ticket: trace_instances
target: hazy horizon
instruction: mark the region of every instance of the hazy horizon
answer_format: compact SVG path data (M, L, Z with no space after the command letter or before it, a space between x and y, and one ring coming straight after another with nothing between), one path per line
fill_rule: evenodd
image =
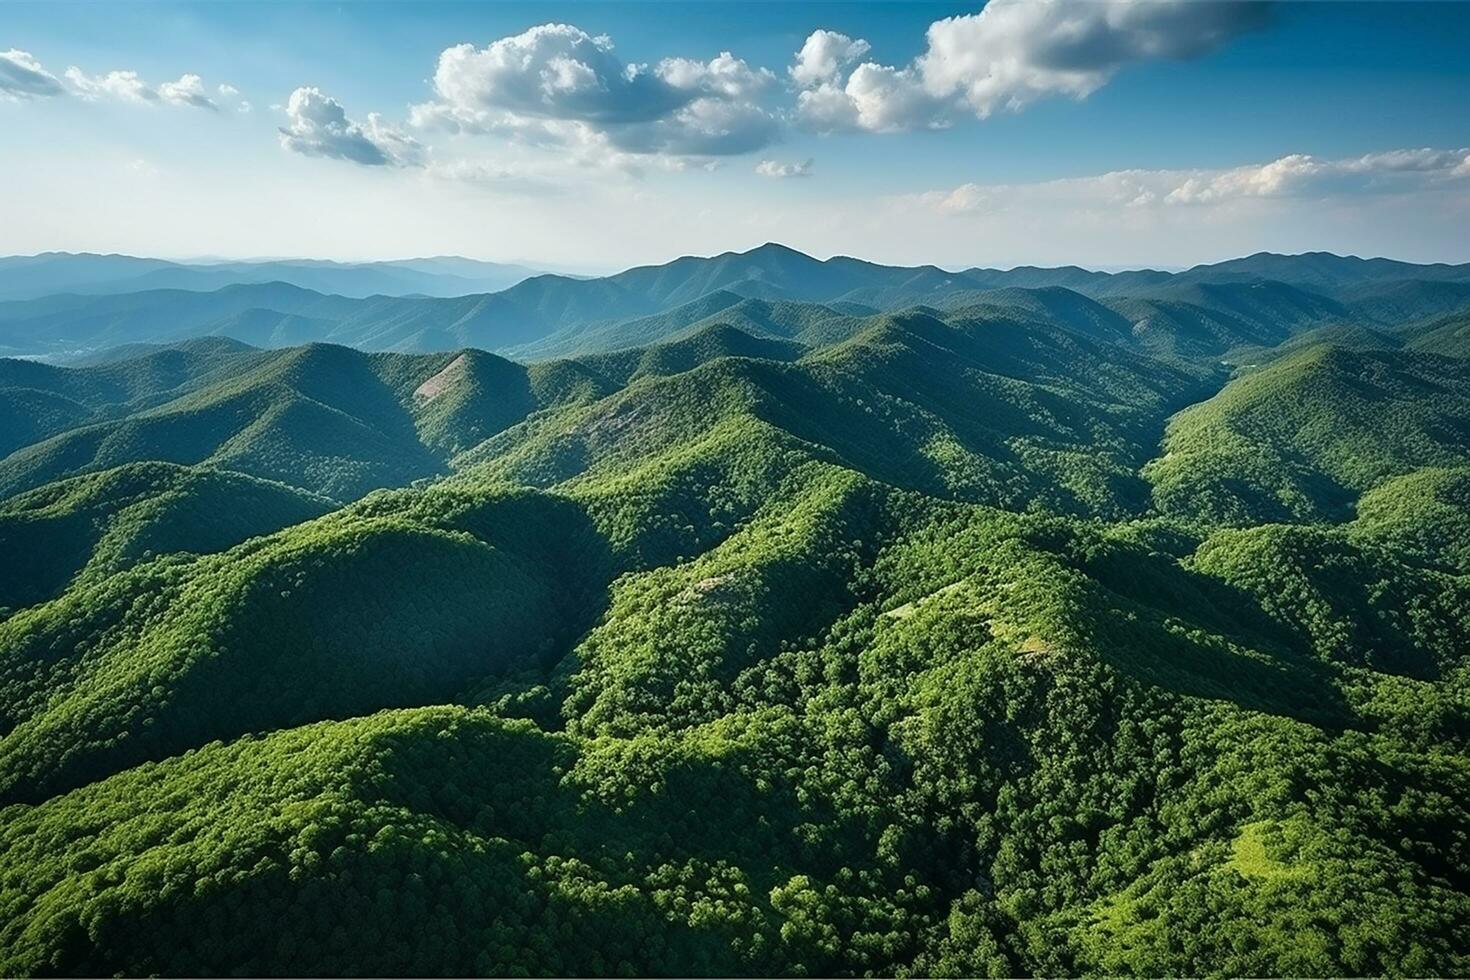
M1411 260L1396 255L1343 253L1324 249L1307 249L1297 252L1282 252L1266 249L1230 254L1192 264L1152 262L1105 265L1060 261L1055 263L963 264L920 261L909 263L883 263L859 254L838 252L823 254L807 252L780 241L767 241L753 246L702 253L691 252L673 253L654 261L602 267L573 267L535 258L494 259L462 254L406 254L356 259L329 255L178 255L55 249L36 252L0 254L0 260L62 256L142 259L197 266L283 263L315 263L349 266L422 262L449 259L528 269L533 275L558 275L596 278L616 275L631 269L661 266L687 258L709 259L727 255L743 255L768 246L786 248L823 262L846 258L894 267L932 267L954 273L976 268L1004 272L1027 268L1057 269L1074 268L1100 273L1153 272L1176 273L1262 255L1302 256L1319 254L1366 261L1383 260L1415 265L1458 265L1467 263L1443 259Z

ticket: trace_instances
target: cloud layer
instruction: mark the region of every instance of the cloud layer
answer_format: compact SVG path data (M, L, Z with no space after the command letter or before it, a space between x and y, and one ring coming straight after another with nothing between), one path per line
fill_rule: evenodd
M139 104L163 104L195 107L217 112L219 106L207 95L200 75L184 73L178 80L163 83L155 87L148 84L133 70L113 70L101 75L89 75L74 65L64 72L65 84L43 67L39 60L25 50L11 49L0 53L0 97L11 100L58 97L73 94L87 101L114 100ZM218 87L221 94L238 95L233 86L223 84Z
M1418 194L1444 188L1470 186L1470 147L1450 150L1423 148L1389 151L1348 158L1325 160L1304 154L1291 154L1268 162L1232 168L1187 170L1121 170L1100 175L1026 184L992 185L969 183L947 190L917 195L918 202L943 214L993 214L1005 211L1041 210L1049 207L1106 210L1222 205L1251 199L1331 197L1394 194Z
M546 23L480 46L466 43L442 49L432 75L432 99L409 106L408 123L426 141L432 132L504 138L511 153L536 151L550 167L618 168L635 174L648 165L674 170L769 149L795 124L819 132L886 132L945 127L1000 110L1017 111L1042 98L1089 96L1129 63L1200 56L1265 22L1267 5L1220 0L989 0L978 13L937 20L927 28L925 52L902 68L868 60L869 42L829 28L812 31L782 76L724 51L709 59L670 56L651 64L626 62L610 38L565 23ZM301 86L289 97L279 143L290 152L383 167L423 167L429 148L374 112L352 120L339 101L311 86ZM207 88L198 73L154 85L126 68L95 75L71 66L59 80L27 52L13 49L0 56L0 96L13 100L70 94L85 100L250 111L228 83ZM766 177L808 176L811 164L761 159L754 171ZM1235 193L1223 183L1178 188L1180 202ZM476 165L458 169L438 157L436 173L495 173L502 165L475 154Z

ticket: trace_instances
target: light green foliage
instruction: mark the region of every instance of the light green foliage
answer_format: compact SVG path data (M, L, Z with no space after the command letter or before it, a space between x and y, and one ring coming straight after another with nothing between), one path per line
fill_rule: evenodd
M1424 354L1317 346L1238 379L1213 398L1187 409L1171 420L1161 456L1145 469L1159 510L1210 522L1239 524L1342 519L1357 495L1389 478L1423 467L1458 465L1470 460L1470 361Z
M1470 468L1425 468L1383 483L1361 497L1357 506L1357 518L1349 530L1354 536L1383 544L1405 559L1439 566L1462 573L1470 573Z

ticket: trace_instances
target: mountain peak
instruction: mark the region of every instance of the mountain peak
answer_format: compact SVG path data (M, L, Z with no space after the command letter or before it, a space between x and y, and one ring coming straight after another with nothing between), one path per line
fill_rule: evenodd
M767 242L743 252L727 253L747 257L779 257L803 259L815 262L821 261L808 254L781 243L773 242Z

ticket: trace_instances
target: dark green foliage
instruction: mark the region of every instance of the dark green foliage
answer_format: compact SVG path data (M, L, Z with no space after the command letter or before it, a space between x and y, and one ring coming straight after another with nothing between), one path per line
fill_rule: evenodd
M14 450L40 441L56 433L75 427L88 421L93 415L92 409L57 393L24 387L0 388L0 459Z
M60 405L0 466L6 486L36 486L0 505L0 786L0 970L17 975L1470 975L1470 379L1450 322L1400 328L1361 320L1343 301L1303 294L1353 281L1402 284L1404 269L1307 255L1292 286L1257 282L1281 257L1251 257L1219 273L1132 274L1164 339L1139 331L1108 277L1079 270L891 270L771 249L630 272L571 293L534 279L515 300L544 323L603 307L693 305L723 289L715 321L648 347L523 366L483 352L364 354L338 347L221 352L169 377L138 364L157 350L75 370L4 367Z
M0 568L0 606L21 607L51 597L76 576L97 579L142 561L176 552L209 553L324 513L333 505L329 500L273 483L230 472L180 467L164 463L137 463L91 475L62 480L0 502L0 552L9 556Z

